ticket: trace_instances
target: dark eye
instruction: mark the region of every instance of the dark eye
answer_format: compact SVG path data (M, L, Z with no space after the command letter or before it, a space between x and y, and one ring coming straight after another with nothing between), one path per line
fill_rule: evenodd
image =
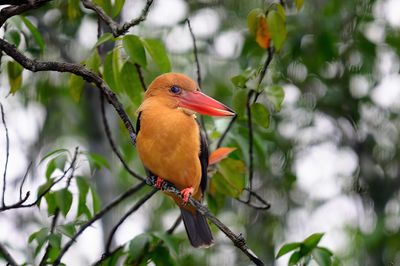
M177 95L181 93L182 91L182 89L176 86L172 86L170 89L170 92L174 93L172 94L177 94Z

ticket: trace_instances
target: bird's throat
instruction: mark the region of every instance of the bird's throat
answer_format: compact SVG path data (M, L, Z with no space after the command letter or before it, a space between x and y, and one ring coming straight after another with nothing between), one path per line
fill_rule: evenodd
M193 111L189 109L181 107L178 107L178 109L182 110L186 115L191 116L195 118L196 118L196 112Z

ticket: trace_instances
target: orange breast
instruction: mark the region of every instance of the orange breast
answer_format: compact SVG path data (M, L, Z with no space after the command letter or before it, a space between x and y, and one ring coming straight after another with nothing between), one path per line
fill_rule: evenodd
M140 123L141 127L137 137L137 148L139 156L146 168L147 168L156 175L174 184L177 188L181 190L188 187L194 187L194 194L197 194L201 178L201 169L199 157L200 146L199 131L198 125L193 116L186 115L183 110L157 107L159 108L146 108L142 110Z

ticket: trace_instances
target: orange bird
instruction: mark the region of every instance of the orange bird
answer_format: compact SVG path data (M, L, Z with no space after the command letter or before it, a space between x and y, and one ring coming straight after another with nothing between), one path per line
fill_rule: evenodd
M208 247L214 242L207 220L194 208L187 204L190 194L197 200L202 201L207 184L208 150L206 139L201 133L199 125L196 119L196 113L214 116L231 116L236 115L233 111L221 103L202 93L195 82L187 76L177 73L168 73L159 76L150 84L145 94L143 102L138 110L137 135L137 149L139 156L145 167L152 175L157 176L156 186L161 187L164 180L173 184L181 191L182 199L174 195L168 194L174 199L181 209L181 214L191 244L195 247Z

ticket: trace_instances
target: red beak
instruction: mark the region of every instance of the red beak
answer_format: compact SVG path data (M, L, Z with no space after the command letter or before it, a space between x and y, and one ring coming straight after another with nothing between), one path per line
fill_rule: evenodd
M235 112L223 104L214 99L199 91L189 92L185 91L179 97L180 101L179 106L185 108L189 109L195 112L206 115L215 116L235 116Z

